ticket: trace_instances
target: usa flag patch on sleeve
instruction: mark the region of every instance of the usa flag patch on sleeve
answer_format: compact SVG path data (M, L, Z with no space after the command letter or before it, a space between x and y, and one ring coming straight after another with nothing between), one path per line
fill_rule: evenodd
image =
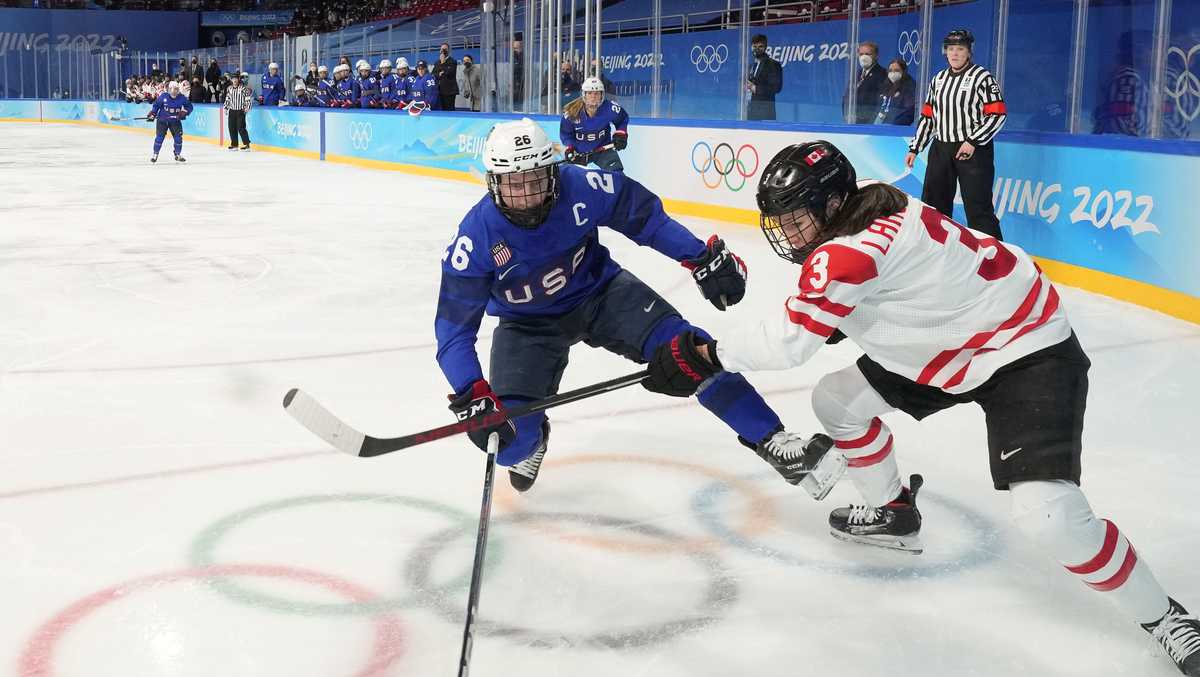
M494 262L497 267L503 266L511 260L512 256L511 251L505 242L501 241L493 246L491 249L491 254Z

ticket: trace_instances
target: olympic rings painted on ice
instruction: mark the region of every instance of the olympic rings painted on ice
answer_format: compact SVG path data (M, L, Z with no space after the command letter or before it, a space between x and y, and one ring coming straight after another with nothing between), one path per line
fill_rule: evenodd
M822 561L796 553L776 548L766 542L745 537L725 524L719 504L729 490L720 483L714 482L696 494L693 500L693 511L709 531L726 543L758 556L762 556L780 563L811 568L832 573L887 580L901 576L907 578L935 578L980 566L998 558L1000 550L997 546L1001 533L996 524L964 503L923 490L920 498L940 505L963 519L969 529L961 551L940 559L929 549L918 559L905 559L893 566ZM821 534L825 534L823 522L817 525ZM767 480L767 474L757 476ZM778 479L772 473L770 480Z
M735 152L730 143L720 142L714 148L705 141L697 141L691 151L691 163L694 170L699 174L704 185L710 189L717 189L723 181L728 189L735 192L742 190L750 179L757 173L760 163L758 150L750 144L744 144ZM740 178L740 182L735 186L729 178L735 174ZM708 177L711 170L713 178L711 184ZM698 156L697 151L701 148L705 149Z
M690 61L696 68L698 72L703 74L707 72L716 73L728 59L728 48L725 44L694 45L690 52Z
M541 648L584 647L619 648L638 648L661 643L720 621L726 612L740 598L737 581L712 551L689 549L685 544L691 540L647 523L605 516L570 513L541 513L527 512L493 518L492 524L525 524L546 521L566 521L591 526L601 526L637 532L643 536L673 543L668 547L660 548L658 552L675 551L690 559L708 573L709 579L699 610L679 618L646 626L586 634L569 634L511 625L479 617L475 624L479 632L521 642L530 647ZM432 566L438 553L464 534L460 529L449 528L434 535L415 550L406 573L410 585L418 589L433 589ZM433 610L452 623L461 624L463 612L460 598L456 596L438 595L433 597Z
M452 507L430 500L396 495L347 493L327 495L299 496L253 506L222 518L205 529L194 539L190 549L189 558L192 565L198 567L215 566L219 543L238 527L253 519L284 510L315 505L352 503L400 506L438 515L452 521L457 529L474 531L476 523L476 517ZM237 601L282 612L306 615L370 615L393 609L421 604L428 592L419 590L404 598L391 598L377 597L369 601L356 600L342 603L322 603L295 601L247 588L224 579L215 579L210 584L212 589ZM494 565L503 546L494 542L489 550L489 566ZM465 588L469 581L469 570L452 585L460 585Z
M607 463L643 465L680 471L711 479L716 484L741 495L747 506L745 520L736 531L747 539L767 532L774 522L776 513L772 499L752 483L725 472L702 465L632 454L586 454L549 459L543 466L553 468L583 464ZM648 543L643 539L624 539L581 533L573 533L550 527L540 526L540 530L561 540L604 550L625 552L662 553L664 547L688 551L710 549L719 543L719 539L710 537L672 539L665 543ZM522 506L512 492L499 491L494 496L494 502L509 513L523 514Z
M99 609L111 603L126 599L130 594L160 588L163 584L190 581L210 583L233 577L256 577L307 583L343 595L356 604L370 604L375 597L373 593L355 584L323 573L289 566L245 564L229 564L160 573L124 582L96 592L73 603L42 624L32 635L18 661L18 677L53 677L55 653L64 635ZM370 677L384 674L403 652L405 639L403 626L394 615L380 614L374 619L375 627L373 649L367 665L354 672L355 677Z

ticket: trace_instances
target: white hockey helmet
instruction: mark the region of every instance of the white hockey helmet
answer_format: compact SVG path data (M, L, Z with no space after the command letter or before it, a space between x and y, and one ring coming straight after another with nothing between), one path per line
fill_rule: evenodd
M389 59L384 59L379 62L378 68L381 70L385 68L392 69L392 63Z
M294 92L307 91L307 87L303 81L296 81L294 88Z
M405 57L400 57L396 63L396 68L398 69L402 68L406 69L410 68L408 61Z
M593 76L585 79L581 87L582 93L597 92L603 93L605 90L602 81L597 77Z
M339 64L335 66L334 71L333 71L335 75L339 73L344 73L348 74L350 72L350 68L348 64Z
M178 81L170 80L167 85L167 89L170 91L176 92L180 90L180 85Z
M268 66L268 71L274 70L278 70L279 68L278 64L274 62L271 62Z
M545 221L559 196L559 167L553 144L542 127L527 117L516 121L500 123L493 127L485 142L483 161L486 169L489 190L498 209L509 221L521 228L535 229Z
M325 65L320 65L317 70L318 74L323 73L328 73L328 67Z
M366 70L370 71L370 64L365 59L361 59L355 64L355 69L359 71Z

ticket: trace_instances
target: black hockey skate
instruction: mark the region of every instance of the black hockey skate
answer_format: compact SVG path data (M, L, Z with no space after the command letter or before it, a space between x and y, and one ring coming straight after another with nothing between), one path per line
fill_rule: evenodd
M150 160L152 163L156 163L158 158L158 154L156 153L154 154L153 154Z
M251 148L249 144L245 144L247 145L243 145L241 148L242 151L249 151Z
M238 150L238 146L235 142L227 147L228 150Z
M542 422L541 431L541 440L531 455L525 459L509 468L509 477L512 487L520 492L528 491L536 481L540 467L547 450L550 431L550 425L548 420Z
M852 505L834 510L829 516L830 532L837 539L919 554L924 550L919 535L921 524L921 516L916 504L916 497L923 483L921 475L913 474L910 479L910 485L896 500L881 507Z
M175 155L174 158L176 162L180 162L181 163L186 162L186 159L184 158L180 155Z
M745 438L738 436L739 442L753 450L789 483L802 486L817 501L825 497L845 472L848 462L840 452L832 451L834 444L832 439L821 433L809 438L780 429L757 444L751 444Z
M1162 619L1142 626L1174 662L1182 673L1188 677L1200 677L1200 620L1194 615L1188 615L1187 611L1173 599L1169 599L1170 607Z

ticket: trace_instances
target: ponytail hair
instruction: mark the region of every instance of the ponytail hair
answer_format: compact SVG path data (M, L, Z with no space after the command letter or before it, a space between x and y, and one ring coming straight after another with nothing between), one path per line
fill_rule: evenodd
M584 108L584 100L582 96L573 100L564 106L564 115L569 119L577 123L580 121L580 114Z
M877 219L887 217L904 211L908 203L908 195L891 185L883 183L873 183L862 187L846 199L830 219L826 227L830 239L840 236L855 234L864 230Z

